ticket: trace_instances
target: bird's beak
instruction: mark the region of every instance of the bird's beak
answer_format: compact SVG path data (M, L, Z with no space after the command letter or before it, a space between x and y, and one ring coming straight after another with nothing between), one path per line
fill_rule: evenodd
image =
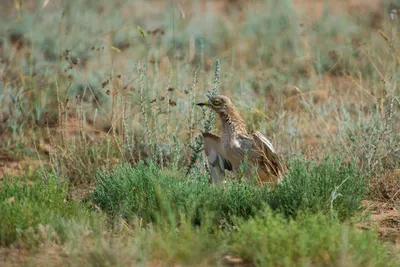
M205 102L197 103L198 106L209 106L209 102L207 101Z

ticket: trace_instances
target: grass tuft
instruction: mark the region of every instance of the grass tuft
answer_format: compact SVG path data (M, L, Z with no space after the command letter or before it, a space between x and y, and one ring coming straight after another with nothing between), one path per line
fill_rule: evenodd
M247 221L241 220L237 221L237 229L231 236L231 252L256 266L307 266L311 265L322 266L397 266L396 261L384 246L378 243L376 234L368 232L360 232L324 215L318 214L310 216L299 215L296 220L287 220L282 215L267 211Z
M33 245L48 238L53 238L60 241L64 240L66 235L67 227L63 227L67 221L74 219L78 217L90 219L91 217L87 209L81 206L77 200L67 200L67 186L54 176L48 176L48 181L41 179L31 184L21 178L16 179L6 179L0 182L0 245L8 245L19 240L27 244Z
M105 171L98 174L96 186L93 193L93 200L105 212L114 217L121 216L128 220L139 217L146 222L154 222L160 214L177 216L181 212L193 218L194 222L199 223L203 220L205 215L213 214L216 223L231 222L232 216L247 218L254 215L266 205L281 211L288 216L295 216L300 211L312 213L321 212L332 215L344 220L359 210L360 204L367 192L367 182L355 166L341 166L341 160L328 158L319 164L296 160L292 162L291 168L284 181L273 191L266 185L261 187L243 182L227 182L223 187L214 187L209 185L207 177L199 174L191 179L185 179L177 173L162 171L151 165L139 164L133 167L126 165L121 165L112 171Z

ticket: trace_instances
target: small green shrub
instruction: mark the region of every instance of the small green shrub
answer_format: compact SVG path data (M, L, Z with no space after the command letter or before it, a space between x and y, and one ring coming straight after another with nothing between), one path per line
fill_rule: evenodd
M365 199L368 189L368 180L359 170L354 164L347 165L343 164L340 158L333 159L329 157L318 164L297 160L292 160L289 164L289 171L286 178L283 181L270 195L268 199L269 204L272 208L282 210L286 215L295 216L298 211L306 211L312 213L322 212L333 216L337 216L343 220L348 218L360 209L361 200Z
M0 245L7 245L19 239L29 242L36 240L27 240L33 237L39 238L46 238L53 229L62 240L65 236L65 222L69 220L87 216L90 218L89 213L77 201L73 200L67 201L67 187L55 177L50 176L47 180L40 180L36 181L32 184L14 179L6 179L1 182L0 187Z
M228 230L215 227L211 221L207 221L199 226L193 226L191 219L181 214L179 225L164 219L156 224L145 225L139 220L134 221L133 227L126 227L125 223L113 229L112 233L106 231L90 232L86 235L77 235L71 240L69 253L73 260L72 266L96 266L100 263L117 266L134 265L165 265L226 266L228 256L241 259L246 266L395 266L398 259L395 252L383 246L374 232L359 231L325 215L317 214L312 215L300 213L295 220L288 220L284 215L274 212L269 209L264 209L256 216L247 220L240 218L233 218L233 226Z
M237 221L237 230L230 235L230 248L232 253L257 266L397 266L395 257L388 254L389 250L380 243L376 234L369 232L361 232L342 224L339 221L320 214L310 215L300 215L294 220L288 220L281 215L266 210L265 212L247 221L241 219Z
M222 237L221 230L212 227L212 222L209 221L200 226L192 226L190 218L181 215L178 229L174 224L164 223L143 231L140 242L147 244L148 259L157 259L169 264L178 263L186 265L195 265L201 262L207 263L215 266L215 262L221 261L221 254L225 251L224 243L226 243Z
M218 187L210 186L206 177L199 174L193 179L183 179L179 174L173 175L169 172L161 171L154 166L146 166L141 163L133 167L126 165L120 165L111 172L104 171L98 174L97 183L92 196L94 201L104 211L113 216L122 216L128 220L139 217L148 222L154 221L160 216L176 214L181 212L193 218L195 223L200 223L203 218L212 214L218 223L226 222L231 223L231 216L246 218L254 215L267 204L289 216L294 216L300 211L314 213L319 212L335 215L344 220L357 211L367 191L367 181L360 173L355 166L341 166L341 160L327 159L319 164L313 164L299 160L294 160L285 179L272 193L268 186L258 186L245 183L230 182Z
M167 171L162 172L152 165L148 166L140 163L134 167L122 164L112 171L99 173L97 177L97 184L92 195L94 202L98 204L101 209L112 216L117 216L121 215L128 220L139 217L147 222L154 221L161 216L177 215L183 213L193 218L194 222L199 223L205 215L213 214L218 221L229 219L230 214L244 217L248 217L261 207L264 202L262 198L267 195L268 187L261 187L247 186L236 183L228 183L222 187L213 187L209 185L207 177L201 174L191 179L184 179Z

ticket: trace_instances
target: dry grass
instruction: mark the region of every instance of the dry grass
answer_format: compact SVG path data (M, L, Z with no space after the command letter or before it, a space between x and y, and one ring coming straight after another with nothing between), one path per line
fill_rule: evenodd
M400 201L400 113L399 66L398 17L391 10L396 9L396 1L296 1L180 1L173 4L168 1L127 1L119 0L102 2L77 0L66 2L60 0L50 1L43 7L36 1L5 1L0 24L0 176L35 172L52 172L71 181L71 195L81 197L94 185L96 172L103 168L111 170L120 163L136 163L141 160L156 162L159 168L182 172L190 168L193 174L207 171L201 149L201 140L196 139L200 130L210 127L217 132L220 128L219 122L193 105L211 89L230 96L237 105L249 129L259 129L271 138L279 151L288 158L299 154L313 161L320 161L328 155L340 155L346 163L354 162L371 179L368 199L378 206L373 217L386 238L396 243Z

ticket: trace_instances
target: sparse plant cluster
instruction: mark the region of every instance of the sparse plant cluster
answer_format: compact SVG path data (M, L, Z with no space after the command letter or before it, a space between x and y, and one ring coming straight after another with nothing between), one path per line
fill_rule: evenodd
M179 265L224 266L233 264L262 266L327 265L360 266L397 266L400 261L396 247L382 241L380 227L394 231L390 240L399 239L400 173L400 119L398 7L379 0L356 11L349 1L339 7L333 2L319 6L303 1L207 1L110 1L49 1L17 1L0 12L0 261L15 262L13 250L17 250L26 263L40 266L43 259L73 266ZM219 133L221 125L212 112L195 105L207 95L224 94L233 99L249 130L258 129L271 139L275 148L288 162L288 170L282 182L274 188L255 185L240 178L215 186L210 184L209 166L203 151L202 132ZM375 224L376 213L383 211L390 215ZM239 176L245 174L245 162L239 170Z
M54 242L68 246L71 261L132 262L158 261L191 264L204 257L208 259L204 264L229 263L227 255L259 265L267 264L297 263L307 260L319 262L336 262L341 260L347 263L380 265L387 264L395 266L395 261L386 256L388 249L376 243L376 236L371 233L361 233L340 223L348 220L359 211L367 189L367 183L355 166L340 166L340 160L329 159L318 165L298 160L291 163L291 170L286 180L273 191L267 186L261 187L249 184L232 182L220 187L210 187L205 175L186 179L178 172L159 170L156 165L139 164L134 167L122 164L110 172L105 170L99 173L96 187L84 203L69 195L67 189L68 181L61 181L58 176L40 177L18 177L1 181L1 245L36 247L38 243ZM279 239L290 247L290 253L279 245ZM339 258L343 250L350 258ZM129 255L128 251L142 251L138 254ZM320 255L321 248L329 258ZM98 245L90 246L90 242Z
M93 194L94 202L103 210L111 215L131 220L137 217L147 223L155 221L159 212L168 214L172 211L174 216L184 213L188 217L193 216L193 220L198 223L208 219L213 213L217 224L231 221L232 217L241 217L248 218L254 215L266 205L290 217L295 217L300 212L318 213L323 212L343 220L347 219L360 210L361 201L365 198L367 191L367 179L353 166L341 166L341 159L327 159L322 163L317 165L297 159L290 163L290 170L282 183L273 190L267 185L261 187L244 181L240 183L234 182L228 183L222 187L210 187L207 178L203 175L186 179L179 178L179 173L160 171L156 166L140 164L133 168L128 166L119 166L111 172L103 172L98 175L98 185L94 189Z

